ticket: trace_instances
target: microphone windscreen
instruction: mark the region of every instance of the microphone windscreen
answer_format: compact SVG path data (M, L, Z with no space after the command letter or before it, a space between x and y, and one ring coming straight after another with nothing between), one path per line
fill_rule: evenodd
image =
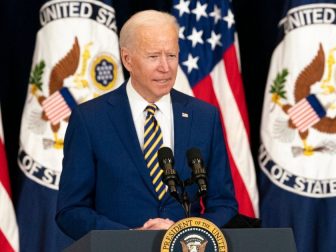
M189 165L190 165L194 162L192 161L196 159L202 160L202 158L201 154L200 149L194 147L190 149L189 149L186 154Z
M163 147L158 150L158 159L160 167L163 168L164 166L164 162L167 162L167 160L170 160L172 164L174 161L174 159L172 150L168 147Z

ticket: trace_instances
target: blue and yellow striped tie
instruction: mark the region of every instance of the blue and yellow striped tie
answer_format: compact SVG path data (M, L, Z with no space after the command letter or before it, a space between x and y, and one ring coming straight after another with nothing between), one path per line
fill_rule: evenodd
M150 171L150 175L156 192L160 201L166 192L165 186L162 181L161 176L163 172L159 167L158 156L158 152L159 148L163 145L163 138L161 130L159 125L154 115L156 110L159 108L154 104L149 104L146 108L147 114L145 122L144 131L144 156L147 166Z

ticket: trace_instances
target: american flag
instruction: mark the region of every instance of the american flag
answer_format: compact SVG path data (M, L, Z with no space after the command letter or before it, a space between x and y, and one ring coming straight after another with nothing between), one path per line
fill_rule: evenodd
M315 95L312 94L305 98L300 101L288 110L288 114L294 124L298 129L301 132L303 132L321 120L321 118L325 116L326 113L324 108L322 106L318 100Z
M178 20L180 27L179 39L180 51L180 67L175 87L198 98L208 102L218 107L221 113L222 124L227 147L230 165L235 188L235 192L238 203L240 213L253 217L258 216L258 194L256 184L255 170L250 150L249 135L249 126L244 93L237 57L235 42L235 21L230 2L226 0L203 0L199 1L175 0L173 4L173 13Z
M48 118L51 122L51 124L55 125L67 117L71 114L71 110L76 104L76 102L67 88L63 87L63 88L57 91L50 96L42 102L42 107Z
M3 252L8 252L19 251L19 247L18 228L15 215L14 208L12 203L11 196L10 184L4 146L2 126L1 113L1 106L0 108L0 250Z

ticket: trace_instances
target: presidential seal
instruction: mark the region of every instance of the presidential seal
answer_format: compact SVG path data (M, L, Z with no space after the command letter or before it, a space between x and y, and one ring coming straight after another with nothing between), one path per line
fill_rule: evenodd
M209 221L202 218L193 217L184 219L174 224L166 233L161 244L161 252L174 252L178 251L187 252L226 252L228 251L226 239L220 229L216 225Z

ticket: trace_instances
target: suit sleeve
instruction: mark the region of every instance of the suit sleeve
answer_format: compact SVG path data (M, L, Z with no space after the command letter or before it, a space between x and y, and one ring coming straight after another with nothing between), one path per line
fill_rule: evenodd
M205 199L205 212L203 217L213 222L219 227L223 227L231 218L237 214L237 204L234 193L234 190L231 172L228 160L228 156L224 142L223 131L221 124L218 110L216 110L213 127L213 131L209 156L207 167L208 183L208 188L207 195Z
M95 211L95 186L96 176L95 157L89 132L86 127L85 122L77 107L72 112L66 134L65 138L64 147L63 170L61 176L57 204L57 208L56 221L60 229L67 235L76 240L92 230L121 229L128 229L128 227L112 221L105 216L100 214Z

